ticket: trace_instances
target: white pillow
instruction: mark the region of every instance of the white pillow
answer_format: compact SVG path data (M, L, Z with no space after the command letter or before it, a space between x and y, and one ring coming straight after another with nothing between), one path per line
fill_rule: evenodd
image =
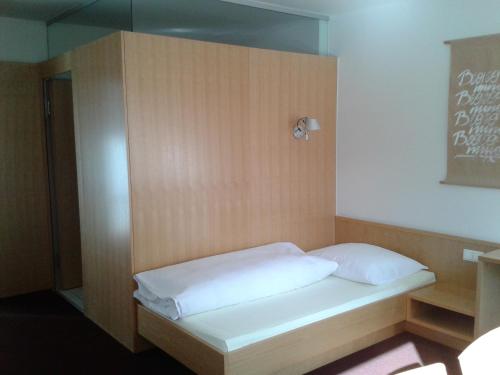
M285 292L305 286L321 280L333 273L337 267L336 262L307 255L292 243L275 243L259 247L195 260L137 274L133 277L137 281L139 288L133 295L148 307L154 306L155 311L174 320L187 316Z
M429 268L412 259L392 251L373 245L361 243L347 243L327 247L309 252L308 254L335 261L339 266L333 275L349 280L376 285L380 285L389 283L413 274L421 270Z

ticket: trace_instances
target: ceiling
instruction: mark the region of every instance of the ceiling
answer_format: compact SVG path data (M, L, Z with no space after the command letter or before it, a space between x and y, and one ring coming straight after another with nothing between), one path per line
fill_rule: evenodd
M29 19L43 21L47 21L67 11L94 1L88 0L0 0L0 16ZM225 1L243 4L268 5L282 7L328 15L333 15L371 6L375 6L403 0L258 0L222 0Z

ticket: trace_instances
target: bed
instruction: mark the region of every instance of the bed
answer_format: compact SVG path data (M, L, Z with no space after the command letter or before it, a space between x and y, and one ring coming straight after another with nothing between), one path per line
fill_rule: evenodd
M301 374L316 368L403 331L403 323L406 317L406 293L435 282L435 275L431 272L423 270L392 283L377 286L360 283L332 276L302 288L276 295L189 316L176 320L168 319L156 305L143 298L138 306L138 330L139 334L196 372L202 374Z

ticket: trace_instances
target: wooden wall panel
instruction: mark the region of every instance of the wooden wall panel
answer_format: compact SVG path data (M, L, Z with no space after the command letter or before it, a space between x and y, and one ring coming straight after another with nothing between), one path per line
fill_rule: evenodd
M249 48L140 34L125 33L125 52L133 217L134 221L134 273L173 263L276 241L292 241L307 249L330 244L334 242L335 145L336 61L331 58L258 50ZM319 118L323 130L314 134L309 142L294 140L291 133L293 126L299 118L306 115Z
M48 189L42 109L41 86L36 65L0 62L0 69L0 283L0 297L3 297L52 288L52 255L51 251Z
M133 284L131 269L131 231L129 201L129 183L126 129L125 116L122 47L121 33L118 33L78 49L72 54L72 69L75 119L76 145L82 245L83 280L86 315L130 349L134 348L135 328L135 310L132 296Z
M72 93L72 84L70 80L51 80L48 85L51 107L50 130L53 175L53 196L55 201L56 217L53 223L54 229L57 233L57 251L59 274L58 289L71 289L82 285L82 269L80 239L76 161Z
M250 181L242 179L246 167L244 149L249 129L248 104L248 49L239 47L163 37L126 33L126 68L128 117L130 130L130 158L134 223L134 250L135 272L209 255L214 251L222 252L243 247L249 242L243 231L248 210L247 192Z
M247 178L252 182L250 186L250 238L257 239L261 243L280 241L292 241L305 250L309 250L332 244L334 240L335 190L335 153L336 85L336 58L256 49L250 49L250 133L246 137L246 151L249 156ZM305 116L316 118L320 122L321 130L310 134L309 141L293 139L292 129L300 118Z
M381 246L398 252L414 259L428 266L436 275L439 282L452 284L456 287L475 290L477 263L463 262L462 257L464 248L488 252L500 248L499 244L422 231L341 217L336 217L336 243L363 242Z

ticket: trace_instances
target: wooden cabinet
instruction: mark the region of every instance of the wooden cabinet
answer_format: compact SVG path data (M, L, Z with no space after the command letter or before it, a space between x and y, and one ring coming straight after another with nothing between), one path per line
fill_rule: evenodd
M87 315L130 349L138 349L135 306L132 295L135 285L131 276L135 273L196 258L277 241L292 241L306 250L334 244L336 58L265 50L160 36L122 32L77 49L71 55L73 79L82 244L83 277ZM298 119L305 116L317 117L322 127L308 142L293 139L292 130Z
M496 250L479 257L477 281L476 319L475 336L478 337L487 332L495 328L500 326L500 250Z

